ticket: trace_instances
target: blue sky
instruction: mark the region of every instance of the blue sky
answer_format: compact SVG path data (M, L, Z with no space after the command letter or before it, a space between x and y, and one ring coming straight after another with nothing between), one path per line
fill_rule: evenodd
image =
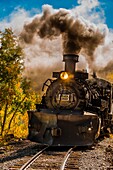
M4 18L8 18L9 15L15 10L15 11L19 8L23 8L28 11L29 11L34 8L41 10L42 9L42 5L45 4L49 4L53 6L53 8L64 8L69 9L73 8L73 7L78 5L78 1L76 0L64 0L66 1L62 0L19 0L21 1L17 0L0 0L0 20L1 22ZM105 24L107 24L108 28L113 28L113 0L98 0L99 3L100 1L100 8L104 11L105 15ZM83 0L86 1L98 1L96 0ZM99 10L101 9L97 9L95 10ZM82 0L78 0L80 1Z

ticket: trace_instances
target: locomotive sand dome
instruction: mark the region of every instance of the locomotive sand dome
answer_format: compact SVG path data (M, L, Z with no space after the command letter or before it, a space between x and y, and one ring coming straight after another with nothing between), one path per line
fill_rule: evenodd
M46 85L47 88L46 93L43 97L42 95L42 100L40 104L36 104L36 110L32 111L28 111L29 121L29 132L28 139L44 144L47 144L55 146L71 146L76 145L80 146L93 145L95 139L99 137L101 129L106 130L110 128L113 134L113 116L111 108L112 106L112 87L111 83L105 80L97 78L94 74L93 79L88 79L88 73L83 71L75 71L76 64L78 61L78 55L71 54L67 54L63 56L63 60L65 63L65 70L60 72L53 72L53 78L46 81L43 86L43 91Z

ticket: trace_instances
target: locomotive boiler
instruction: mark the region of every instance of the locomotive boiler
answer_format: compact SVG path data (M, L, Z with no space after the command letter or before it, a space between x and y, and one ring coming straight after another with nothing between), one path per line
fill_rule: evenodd
M97 78L95 72L90 80L87 71L76 71L76 64L78 61L79 56L74 54L66 54L63 56L63 60L65 63L65 67L64 71L57 72L53 72L53 77L45 82L43 86L42 90L45 91L44 95L42 96L42 100L40 104L36 104L36 110L32 110L28 111L29 122L28 125L29 132L28 137L31 141L35 141L40 143L45 144L56 146L71 146L75 145L80 146L93 145L95 139L99 137L101 130L105 131L109 128L113 134L113 125L112 102L112 84L104 79Z

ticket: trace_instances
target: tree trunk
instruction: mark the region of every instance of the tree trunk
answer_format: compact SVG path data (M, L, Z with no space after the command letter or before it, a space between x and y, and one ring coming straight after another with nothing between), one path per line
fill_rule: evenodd
M18 108L19 108L21 104L25 99L25 97L24 97L21 102L21 103L19 103L11 118L8 126L8 130L10 130L11 124L13 119L15 115L18 110Z
M8 102L6 101L5 109L4 113L3 120L1 128L1 135L2 137L3 133L5 126L7 114L8 106Z

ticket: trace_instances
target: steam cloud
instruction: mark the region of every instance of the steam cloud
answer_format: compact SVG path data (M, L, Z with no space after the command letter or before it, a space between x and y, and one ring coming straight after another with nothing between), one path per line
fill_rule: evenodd
M90 67L93 67L93 61L95 60L94 53L96 48L100 45L104 43L105 34L100 32L98 28L93 24L88 23L88 22L81 17L75 17L71 15L71 12L64 9L60 9L59 11L53 11L52 7L47 5L46 5L44 6L43 7L43 12L41 16L37 16L32 22L24 26L24 29L21 35L25 43L32 43L35 36L38 36L44 39L54 39L59 36L62 35L63 45L63 53L68 54L78 54L81 50L82 52L82 53L86 55L88 63L89 63Z

